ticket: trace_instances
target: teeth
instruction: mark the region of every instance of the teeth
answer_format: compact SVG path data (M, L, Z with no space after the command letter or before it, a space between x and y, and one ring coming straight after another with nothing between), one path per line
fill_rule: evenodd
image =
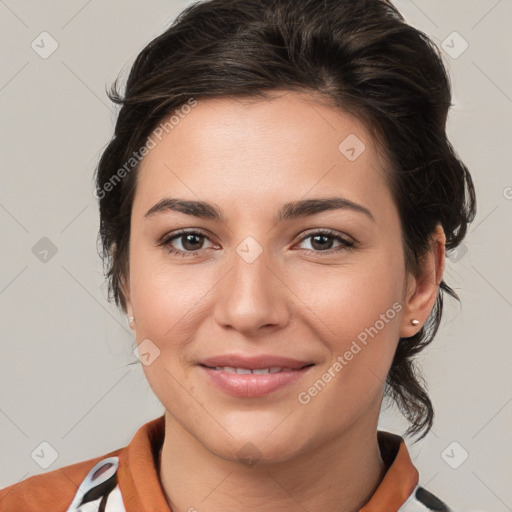
M263 368L265 369L254 369L253 368L252 373L257 374L267 374L269 373L269 369L267 368Z
M226 366L222 367L218 366L213 369L220 371L224 371L228 373L235 374L263 374L285 372L289 372L293 371L291 368L275 367L256 369L238 368Z

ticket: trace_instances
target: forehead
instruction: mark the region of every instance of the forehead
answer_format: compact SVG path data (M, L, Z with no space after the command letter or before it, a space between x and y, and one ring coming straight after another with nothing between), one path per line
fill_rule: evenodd
M270 201L296 200L309 194L315 197L341 192L347 199L365 203L370 209L388 195L384 167L373 140L363 123L354 117L304 94L285 92L270 99L238 98L219 98L199 99L196 105L174 119L174 123L158 137L152 136L156 144L141 161L134 207L150 207L166 194L191 199L207 199L232 204L234 200L262 207Z

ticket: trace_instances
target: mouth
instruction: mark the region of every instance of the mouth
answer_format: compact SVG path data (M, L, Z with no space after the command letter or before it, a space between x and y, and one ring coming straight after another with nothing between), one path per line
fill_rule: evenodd
M210 384L229 395L240 398L253 398L265 396L294 383L301 379L314 367L315 363L287 358L268 356L248 357L234 356L221 356L206 360L198 364Z
M281 367L254 368L238 367L224 366L220 366L210 367L206 365L200 365L208 369L219 371L223 371L232 374L244 375L253 374L260 375L291 372L298 371L313 365L312 363L299 368Z

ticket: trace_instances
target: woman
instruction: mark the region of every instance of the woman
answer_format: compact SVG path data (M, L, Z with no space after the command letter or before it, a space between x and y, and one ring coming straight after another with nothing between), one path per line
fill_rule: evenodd
M123 97L113 88L110 98L121 106L113 138L101 157L96 175L101 221L100 231L112 299L128 317L136 338L138 355L152 389L165 408L165 414L141 427L128 447L21 482L0 492L1 510L36 510L162 512L237 510L282 511L448 511L449 507L422 487L402 437L376 429L383 397L392 396L411 424L407 433L423 437L433 425L433 406L413 365L413 357L431 342L440 323L443 293L456 296L443 279L445 252L459 246L476 211L471 176L446 139L445 124L450 102L449 80L435 46L422 33L407 25L392 4L379 0L212 0L188 6L169 29L147 45L134 62Z

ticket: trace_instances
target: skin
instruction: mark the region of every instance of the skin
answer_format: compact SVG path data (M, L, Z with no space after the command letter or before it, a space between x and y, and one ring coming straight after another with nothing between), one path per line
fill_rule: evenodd
M141 163L131 217L129 270L124 289L138 344L148 338L160 351L159 357L143 368L152 389L165 408L166 429L160 466L161 483L173 512L236 510L298 510L356 511L368 501L386 473L377 442L377 423L387 375L399 338L411 336L423 325L436 299L444 265L444 234L440 226L433 235L431 248L417 276L406 273L399 215L386 181L383 162L367 129L354 117L295 92L282 91L271 100L245 101L223 98L201 100L147 155ZM227 353L282 355L316 363L306 378L262 398L235 398L211 385L195 363L204 358ZM301 404L296 397L320 378L366 327L371 326L397 302L402 308L308 404ZM347 209L337 209L275 223L272 218L285 201L340 196L368 209L373 217ZM225 221L197 218L173 210L145 218L145 213L162 198L170 197L211 202L223 210ZM206 235L192 240L192 247L183 236L172 241L173 248L196 255L175 256L158 241L182 228L194 228ZM350 134L355 134L367 147L355 161L349 161L337 147ZM263 252L249 265L235 250L248 235L257 241ZM351 249L330 237L315 244L313 234L324 227L355 242ZM238 451L251 442L258 458L256 465L243 464ZM421 323L412 327L413 317Z

